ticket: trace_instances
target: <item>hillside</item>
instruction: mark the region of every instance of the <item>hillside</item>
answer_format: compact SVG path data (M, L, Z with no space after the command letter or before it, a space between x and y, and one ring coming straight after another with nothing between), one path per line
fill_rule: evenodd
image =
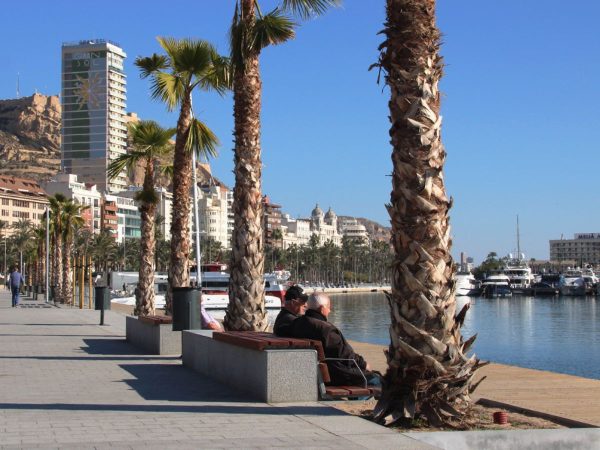
M35 94L29 97L7 100L0 100L0 174L10 174L18 177L33 178L37 180L47 180L60 170L60 142L61 108L58 96L47 96L40 94Z

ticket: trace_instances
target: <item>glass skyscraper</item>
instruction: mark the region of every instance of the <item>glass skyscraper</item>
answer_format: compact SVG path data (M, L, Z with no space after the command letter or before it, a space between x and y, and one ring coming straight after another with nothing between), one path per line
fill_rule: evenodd
M96 184L99 190L110 192L126 190L127 182L125 171L111 181L107 177L107 167L110 162L126 152L127 144L126 109L126 76L122 65L127 54L116 44L110 41L97 39L62 44L62 139L61 143L62 157L62 169L67 173L77 174L80 181Z

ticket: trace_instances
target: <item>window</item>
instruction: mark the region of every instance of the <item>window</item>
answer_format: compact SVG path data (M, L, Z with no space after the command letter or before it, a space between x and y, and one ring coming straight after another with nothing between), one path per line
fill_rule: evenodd
M8 210L6 210L2 209L2 213L1 211L2 216L8 216L9 214Z
M3 198L2 201L2 205L6 205L6 206L10 204L9 201L9 199L5 198Z

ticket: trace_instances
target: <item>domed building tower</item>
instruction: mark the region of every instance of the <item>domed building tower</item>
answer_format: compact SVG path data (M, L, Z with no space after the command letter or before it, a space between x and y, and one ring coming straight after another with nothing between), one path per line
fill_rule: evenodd
M337 217L333 210L332 210L330 206L329 209L325 215L325 223L332 226L336 231L337 229Z
M323 212L317 203L311 214L311 228L314 230L319 230L321 229L323 224L324 224L324 214Z

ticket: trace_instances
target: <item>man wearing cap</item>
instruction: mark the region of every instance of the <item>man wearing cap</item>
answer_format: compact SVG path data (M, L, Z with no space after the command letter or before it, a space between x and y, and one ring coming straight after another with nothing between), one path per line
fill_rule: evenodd
M274 334L281 337L291 337L291 326L294 320L303 314L306 307L306 303L308 299L307 295L303 293L303 289L297 285L293 285L286 291L284 304L275 321L274 328Z

